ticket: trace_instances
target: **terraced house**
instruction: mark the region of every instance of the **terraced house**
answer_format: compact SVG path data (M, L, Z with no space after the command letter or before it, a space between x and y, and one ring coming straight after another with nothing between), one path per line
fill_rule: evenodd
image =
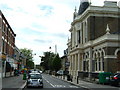
M2 77L5 77L6 73L6 72L10 72L11 71L12 72L14 68L14 55L15 41L16 34L14 33L11 27L5 17L1 11L0 12L0 53L1 51L0 58L2 59L0 59L2 63Z
M93 78L93 77L101 72L112 72L112 73L120 71L120 27L120 9L116 2L110 1L104 1L104 5L102 6L93 6L86 0L82 0L84 1L80 3L80 6L78 12L77 12L76 8L73 17L73 22L71 23L71 27L69 31L70 31L71 35L70 39L69 39L67 44L68 46L68 59L70 63L69 72L73 77L74 80L77 80L78 76L80 78Z

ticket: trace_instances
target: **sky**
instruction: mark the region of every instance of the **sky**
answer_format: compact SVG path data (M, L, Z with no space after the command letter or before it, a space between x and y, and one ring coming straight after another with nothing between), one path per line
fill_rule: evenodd
M34 56L34 60L35 64L40 64L40 57L38 56L43 56L43 53L47 51L55 52L55 44L57 48L57 54L58 52L60 57L64 55L64 50L67 49L67 43L69 36L70 38L70 34L69 30L71 26L71 22L73 21L73 13L76 6L77 10L79 9L80 1L81 0L1 0L0 3L0 9L3 13L11 27L16 35L15 42L16 46L20 49L23 48L27 48L33 50L33 54L37 54L35 55ZM97 6L102 6L105 0L92 0L88 0L91 1L92 5ZM111 0L112 1L116 1L118 2L120 0ZM106 1L110 1L108 0L106 0ZM48 48L51 47L51 49Z

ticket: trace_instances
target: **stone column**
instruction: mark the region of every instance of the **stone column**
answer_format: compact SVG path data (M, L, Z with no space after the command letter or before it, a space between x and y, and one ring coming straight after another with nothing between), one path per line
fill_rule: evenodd
M80 53L78 53L78 71L80 71Z
M73 60L74 56L72 54L72 76L73 74L74 68L74 64Z
M69 70L69 74L71 74L71 62L72 64L71 60L71 56L72 55L68 56L68 60L70 63Z
M83 43L85 43L85 22L83 22Z
M92 66L92 59L93 61L92 54L92 48L90 46L89 51L89 78L91 79Z
M75 67L74 65L75 69L74 72L75 74L74 74L76 78L76 73L77 69L76 67L77 63L77 57L75 53Z

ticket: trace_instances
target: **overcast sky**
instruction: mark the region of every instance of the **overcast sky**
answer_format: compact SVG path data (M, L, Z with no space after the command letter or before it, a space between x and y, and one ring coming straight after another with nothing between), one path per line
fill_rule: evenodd
M39 64L40 62L40 58L38 57L43 55L43 52L49 51L49 47L51 47L51 51L54 52L55 52L55 45L57 45L57 51L61 57L64 53L63 52L67 47L67 41L69 36L70 38L70 32L69 32L71 21L72 23L73 17L73 13L76 5L78 11L80 3L80 0L1 0L0 3L0 9L3 13L11 27L17 36L16 37L16 45L19 49L22 48L27 48L33 50L33 53L36 53L35 57L34 55L34 60L35 64ZM91 0L92 4L92 5L99 6L103 5L103 2L104 0ZM118 0L111 0L114 1L120 1Z

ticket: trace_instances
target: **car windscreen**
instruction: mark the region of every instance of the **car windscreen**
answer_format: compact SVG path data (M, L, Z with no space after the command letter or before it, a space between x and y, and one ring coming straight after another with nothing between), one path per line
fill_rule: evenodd
M41 74L31 74L30 77L32 79L41 79L42 78Z

